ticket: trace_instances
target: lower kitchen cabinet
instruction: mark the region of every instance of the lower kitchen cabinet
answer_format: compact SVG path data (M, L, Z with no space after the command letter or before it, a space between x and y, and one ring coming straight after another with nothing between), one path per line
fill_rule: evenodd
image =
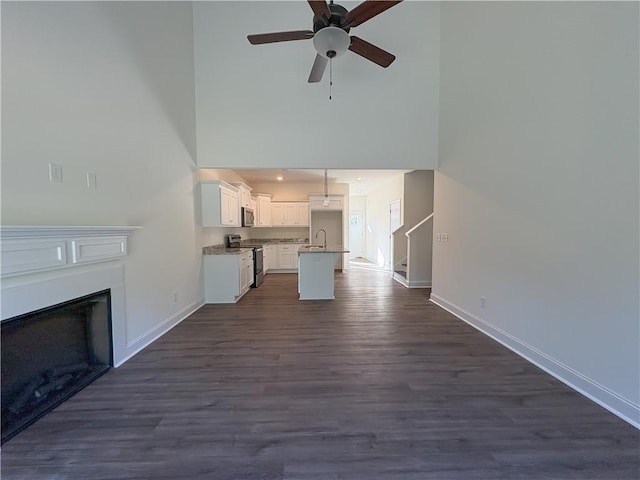
M273 244L264 245L263 256L263 268L265 274L272 270L277 268L278 264L277 258L278 252L277 245Z
M249 290L253 282L253 253L251 249L246 252L235 254L204 255L204 279L205 303L235 303Z
M298 254L298 250L301 245L295 244L278 244L278 269L297 269Z

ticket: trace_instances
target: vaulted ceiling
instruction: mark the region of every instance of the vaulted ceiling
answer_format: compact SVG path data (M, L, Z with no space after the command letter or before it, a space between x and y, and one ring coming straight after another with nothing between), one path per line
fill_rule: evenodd
M310 40L251 46L245 37L249 34L312 28L313 14L306 1L243 2L194 2L194 27L197 141L199 166L219 168L380 168L432 169L437 167L439 54L439 3L405 1L352 30L354 34L396 55L396 61L386 70L349 51L333 61L333 99L329 100L329 74L318 84L306 83L316 53ZM339 2L349 10L360 2Z

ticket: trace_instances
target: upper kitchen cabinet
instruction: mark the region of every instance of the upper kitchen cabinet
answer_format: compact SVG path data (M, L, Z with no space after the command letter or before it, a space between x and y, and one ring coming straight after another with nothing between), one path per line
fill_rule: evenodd
M257 205L256 214L256 219L255 226L262 227L268 227L272 226L271 198L272 196L269 194L256 194Z
M309 204L306 202L297 202L295 203L289 203L285 205L285 225L302 226L309 226Z
M200 183L202 208L202 227L219 227L221 226L240 227L240 196L239 189L223 181L207 181Z
M251 208L251 192L252 188L244 183L234 183L233 185L238 189L239 195L240 207Z
M305 227L309 225L309 206L308 202L271 202L271 214L272 226L282 226Z
M271 226L284 226L284 203L279 203L271 202Z
M315 211L341 211L343 208L343 195L328 195L327 200L329 201L325 204L325 195L309 195L309 204L310 210Z

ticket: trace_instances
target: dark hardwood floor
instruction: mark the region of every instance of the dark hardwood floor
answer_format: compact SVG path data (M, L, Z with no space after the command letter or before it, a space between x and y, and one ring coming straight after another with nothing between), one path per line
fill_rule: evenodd
M640 432L430 302L427 290L409 290L392 281L385 272L354 269L337 276L336 301L297 301L295 274L268 275L260 289L253 289L236 305L205 306L120 368L115 368L2 447L2 478L6 480L79 479L221 479L379 480L440 479L640 479Z

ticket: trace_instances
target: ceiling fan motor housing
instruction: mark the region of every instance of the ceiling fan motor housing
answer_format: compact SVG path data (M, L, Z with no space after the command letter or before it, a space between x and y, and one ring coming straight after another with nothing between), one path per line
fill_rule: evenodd
M314 15L313 20L313 31L316 32L323 28L331 25L336 26L341 26L344 22L344 16L348 13L347 9L340 5L332 3L328 5L331 15L328 19L323 15ZM346 27L347 28L342 28L347 32L349 32L350 28Z

